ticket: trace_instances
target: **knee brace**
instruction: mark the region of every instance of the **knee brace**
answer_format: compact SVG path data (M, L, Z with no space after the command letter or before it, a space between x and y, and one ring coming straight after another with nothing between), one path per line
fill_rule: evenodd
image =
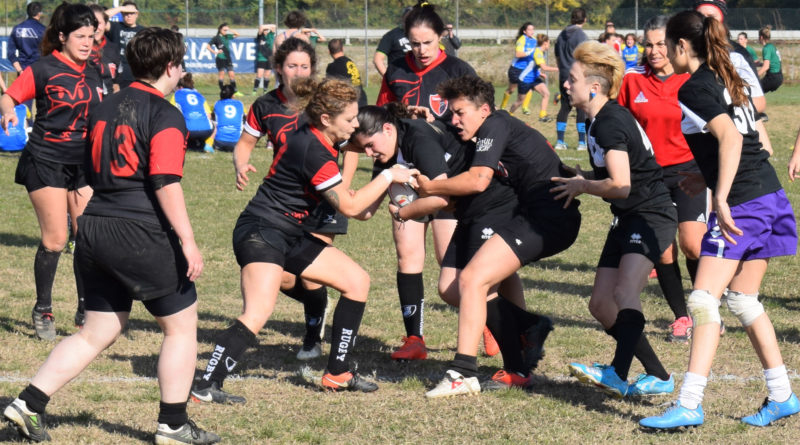
M687 301L687 307L692 317L695 327L711 323L721 323L721 318L719 312L720 301L705 290L693 290Z
M744 327L750 326L761 314L765 312L763 306L758 300L758 294L745 294L740 292L728 290L726 293L727 301L727 305L729 309L740 321Z

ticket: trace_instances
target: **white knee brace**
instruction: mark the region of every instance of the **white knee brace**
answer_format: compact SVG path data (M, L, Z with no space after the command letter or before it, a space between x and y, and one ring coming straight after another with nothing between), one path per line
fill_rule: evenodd
M721 323L721 318L719 312L720 301L705 290L693 290L687 301L687 307L692 317L693 321L695 327L711 323Z
M754 294L745 294L740 292L728 290L726 293L727 299L727 305L732 314L736 316L744 327L750 326L761 314L765 312L763 306L758 300L758 293Z

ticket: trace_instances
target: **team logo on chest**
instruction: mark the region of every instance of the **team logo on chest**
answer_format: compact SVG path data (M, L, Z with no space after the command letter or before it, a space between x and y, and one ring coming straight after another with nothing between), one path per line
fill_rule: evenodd
M439 94L433 94L429 96L429 106L433 113L440 117L446 112L448 108L448 104L447 100L442 99Z

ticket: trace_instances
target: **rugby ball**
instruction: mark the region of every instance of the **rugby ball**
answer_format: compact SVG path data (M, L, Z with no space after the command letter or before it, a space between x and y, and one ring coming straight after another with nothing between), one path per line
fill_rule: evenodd
M388 189L388 194L390 199L393 204L401 208L406 206L418 198L417 192L407 183L391 183Z

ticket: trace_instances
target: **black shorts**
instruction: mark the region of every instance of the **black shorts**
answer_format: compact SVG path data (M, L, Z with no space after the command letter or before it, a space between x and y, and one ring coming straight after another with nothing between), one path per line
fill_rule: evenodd
M634 253L643 255L655 264L659 263L661 255L674 240L677 229L677 213L674 206L657 209L650 209L614 218L599 260L597 267L618 268L623 255Z
M579 201L575 201L566 209L558 207L519 209L511 219L497 229L497 233L513 251L522 265L528 264L559 253L570 247L576 239L581 225L581 215L578 209Z
M270 70L272 69L271 64L269 60L265 61L256 61L255 64L255 69L257 70L259 69Z
M292 274L299 275L311 264L327 245L325 242L303 231L298 231L294 233L264 219L245 211L240 215L233 233L233 246L237 262L242 268L248 264L258 262L276 264Z
M66 189L70 191L79 189L88 185L86 179L83 164L74 165L61 163L37 158L27 150L23 150L18 162L15 174L15 183L25 186L29 193L45 187L50 187Z
M703 192L698 194L693 197L688 195L680 189L679 182L685 178L677 172L692 172L701 173L697 165L695 160L684 163L663 167L663 179L665 184L669 189L672 201L676 205L677 213L678 223L696 221L706 224L708 216L708 208L707 193Z
M215 139L213 143L213 148L218 151L232 152L236 146L236 142L228 142L220 141Z
M217 71L232 71L234 70L233 65L230 59L224 59L216 58L215 60Z
M206 140L213 134L214 131L213 128L209 130L193 131L189 131L187 139L187 148L189 149L202 150L206 144Z
M165 232L160 225L122 218L82 215L79 219L80 230L77 235L75 256L76 270L84 284L86 310L105 312L130 312L133 300L143 300L148 310L155 316L167 316L178 312L193 304L197 299L195 285L186 276L188 267L177 236L173 231Z
M323 200L306 218L303 222L304 230L313 233L327 234L332 235L347 234L348 224L348 218L334 209L329 202Z
M508 68L507 74L508 80L510 84L520 84L520 81L519 76L522 72L522 69L518 68L517 68L512 65Z
M518 87L518 91L520 95L526 94L534 89L536 85L537 85L542 82L540 81L542 80L538 79L530 83L526 82L519 83Z
M493 236L497 228L505 224L511 216L511 213L504 215L493 213L478 217L468 222L459 221L453 234L442 261L441 266L455 268L460 270L465 268L466 266L485 242Z
M767 72L761 80L761 86L764 93L775 91L782 85L783 81L783 77L782 72L775 73L771 73Z

